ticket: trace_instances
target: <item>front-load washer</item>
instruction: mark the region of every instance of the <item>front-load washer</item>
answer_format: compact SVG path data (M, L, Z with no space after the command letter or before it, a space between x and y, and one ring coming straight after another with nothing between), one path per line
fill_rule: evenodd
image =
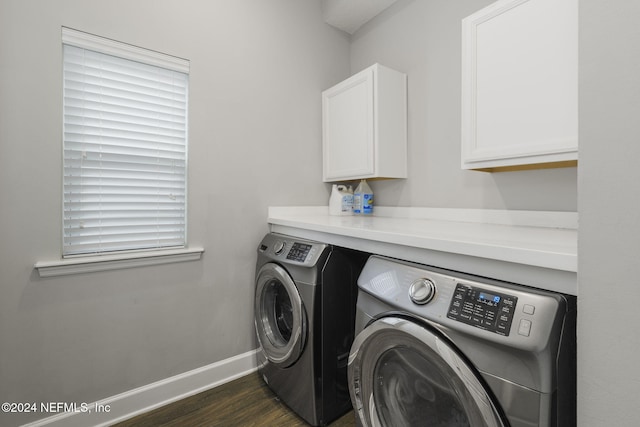
M576 425L575 297L373 255L365 265L358 281L359 290L356 319L356 335L349 358L348 371L351 395L358 426L411 426L568 427Z
M317 242L271 233L259 243L255 281L255 327L260 348L258 352L258 369L269 388L291 409L311 425L325 425L352 409L347 382L347 364L350 348L355 335L355 308L357 293L357 279L368 256L364 253Z

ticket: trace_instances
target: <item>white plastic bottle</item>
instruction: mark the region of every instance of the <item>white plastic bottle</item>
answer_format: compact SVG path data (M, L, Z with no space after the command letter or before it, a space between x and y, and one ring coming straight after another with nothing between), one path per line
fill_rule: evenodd
M341 215L342 196L337 184L332 184L332 190L330 195L329 204L329 215Z
M340 191L341 195L341 215L353 215L353 204L354 196L353 191L350 186L348 187L342 186L343 190ZM340 185L339 188L340 190Z
M364 179L360 181L360 182L354 193L354 206L353 210L354 214L359 215L371 215L373 212L373 192Z

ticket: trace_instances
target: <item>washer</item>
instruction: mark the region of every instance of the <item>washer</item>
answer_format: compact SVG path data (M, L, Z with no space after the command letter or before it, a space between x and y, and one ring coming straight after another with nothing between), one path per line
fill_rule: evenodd
M265 236L259 246L256 269L255 324L260 350L258 354L258 370L266 383L285 404L311 425L325 425L352 409L347 382L347 364L349 352L355 333L355 309L357 294L357 279L368 256L364 253L315 242L272 233Z
M362 426L418 426L563 427L576 426L576 376L575 341L576 297L376 256L371 256L358 279L359 292L356 317L356 336L349 356L348 371L351 396L358 424Z

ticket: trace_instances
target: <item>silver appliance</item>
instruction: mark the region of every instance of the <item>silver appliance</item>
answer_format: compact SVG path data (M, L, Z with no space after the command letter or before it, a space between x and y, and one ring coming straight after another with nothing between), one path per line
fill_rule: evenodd
M356 336L349 357L348 373L351 397L359 426L409 426L568 427L576 425L575 297L440 269L376 256L371 256L358 279L359 292L356 315Z
M256 269L255 314L255 326L260 348L258 355L258 368L267 385L286 405L311 425L325 425L352 409L347 382L347 359L355 334L355 308L357 293L357 278L367 258L367 254L317 242L272 233L265 236L259 245Z

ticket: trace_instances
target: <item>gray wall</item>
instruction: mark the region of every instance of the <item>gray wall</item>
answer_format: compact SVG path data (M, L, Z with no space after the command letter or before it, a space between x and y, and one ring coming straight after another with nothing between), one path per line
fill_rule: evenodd
M321 179L321 90L349 75L349 37L323 23L320 1L278 0L188 1L162 0L116 1L82 0L3 0L0 4L0 228L0 402L91 402L255 349L252 308L255 247L266 230L267 205L325 205L329 194ZM35 261L59 259L61 244L61 29L62 25L191 59L189 169L189 243L207 249L202 261L41 280L33 269ZM33 417L10 417L0 413L0 426L27 421Z
M640 371L638 355L640 351L640 312L637 308L640 292L637 276L640 251L640 169L637 164L640 156L640 29L638 22L640 3L636 1L604 2L597 0L580 0L580 156L578 185L580 225L579 235L578 378L578 425L582 427L619 426L637 426L640 403Z
M408 74L408 94L409 180L372 181L376 203L380 205L506 209L577 211L577 167L551 170L490 173L460 170L461 113L461 19L491 3L491 0L399 0L395 5L365 25L352 36L351 55L351 69L353 73L377 62Z

